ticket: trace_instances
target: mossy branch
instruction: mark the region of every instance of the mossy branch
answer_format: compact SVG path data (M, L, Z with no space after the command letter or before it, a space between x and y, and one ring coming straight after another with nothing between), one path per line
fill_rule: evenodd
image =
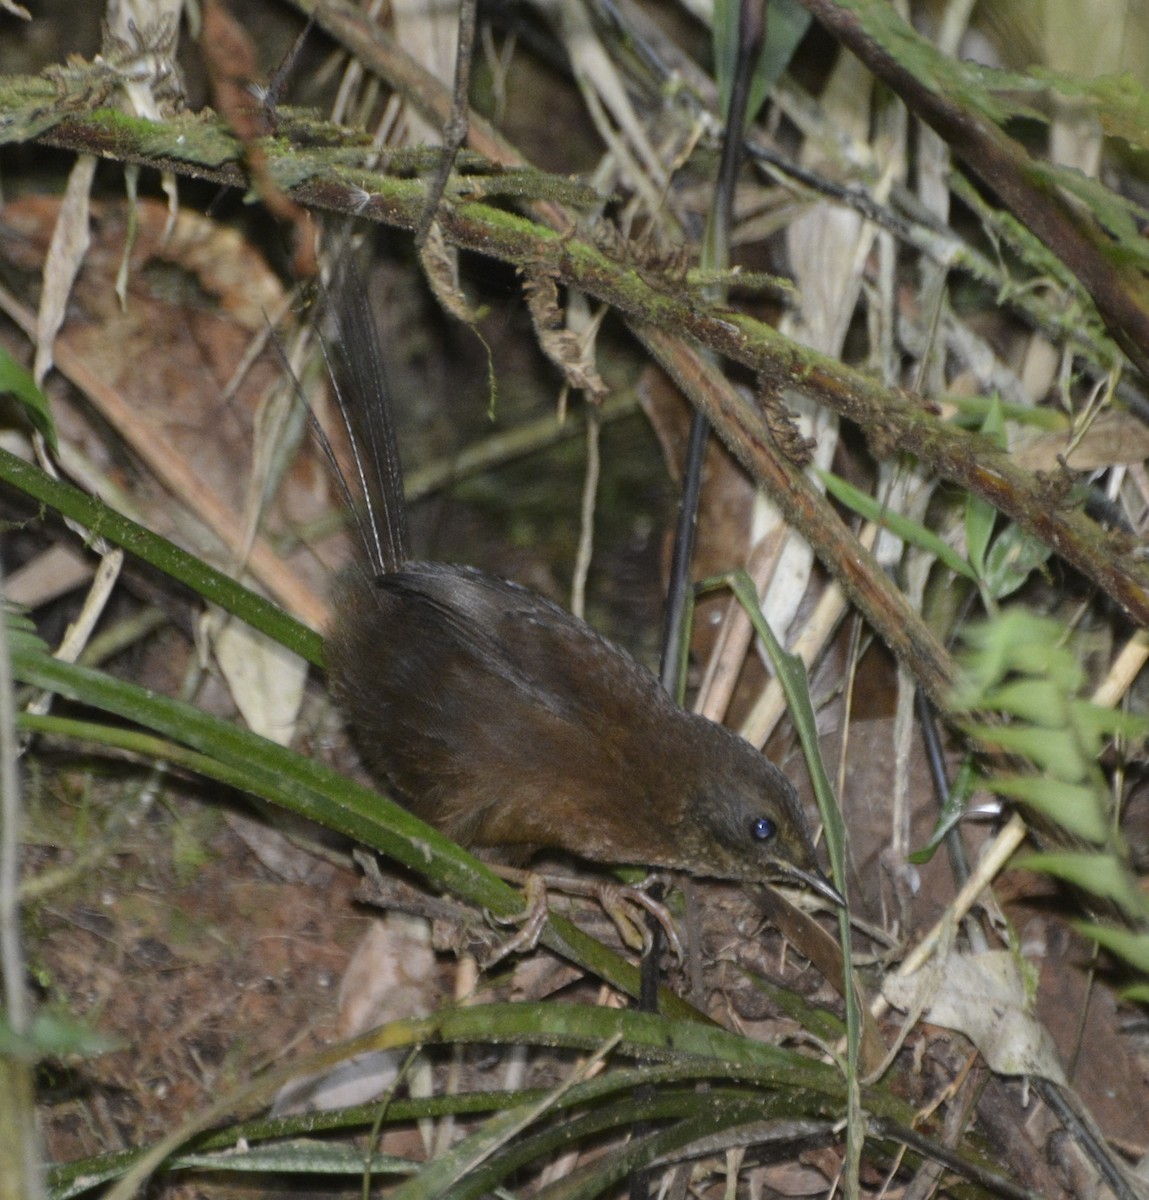
M878 459L906 452L946 479L980 496L1091 579L1140 624L1149 624L1149 565L1132 557L1122 538L1106 533L1064 498L1062 487L1020 469L1003 450L942 421L920 397L882 386L867 375L791 341L766 324L708 302L680 276L596 228L576 237L566 205L588 200L587 189L542 171L509 173L493 166L478 172L456 175L437 217L447 241L579 289L656 332L666 354L674 341L680 361L696 359L689 346L697 343L753 369L773 385L801 391L859 425ZM824 502L806 494L795 504L795 471L786 471L758 407L731 389L707 413L718 433L847 589L858 608L935 699L941 701L953 671L926 627ZM43 78L0 80L0 142L29 139L249 189L239 144L210 113L153 123L104 108L82 112L74 96L52 96ZM281 135L266 142L267 174L297 202L310 208L414 230L424 208L425 189L413 160L398 174L367 168L361 136L289 111L281 122ZM563 227L563 232L487 202L502 189Z

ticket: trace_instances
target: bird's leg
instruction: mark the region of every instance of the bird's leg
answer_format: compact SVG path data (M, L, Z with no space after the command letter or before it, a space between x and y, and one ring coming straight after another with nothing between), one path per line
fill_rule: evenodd
M536 947L548 917L548 904L547 881L540 875L492 863L491 869L498 875L522 887L524 892L525 909L520 913L507 918L491 918L503 925L519 925L517 932L501 944L493 948L482 960L481 967L485 971L512 953L528 952Z
M492 864L491 869L501 877L524 888L528 906L523 915L511 920L533 931L533 941L521 940L521 934L516 934L505 949L501 948L497 957L522 949L532 949L536 944L546 918L546 899L547 889L570 895L585 896L596 900L614 923L624 944L636 951L644 951L649 937L642 923L634 918L629 907L636 906L651 914L666 932L668 945L679 960L683 957L682 945L669 909L644 891L657 877L652 875L643 884L632 886L595 879L567 876L545 875L510 867Z

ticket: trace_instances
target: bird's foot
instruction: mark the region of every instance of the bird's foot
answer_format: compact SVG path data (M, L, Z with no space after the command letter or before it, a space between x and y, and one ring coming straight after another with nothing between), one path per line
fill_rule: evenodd
M534 949L547 919L547 889L569 895L584 896L596 900L613 922L623 943L633 950L644 953L649 949L651 937L645 921L632 910L638 908L653 916L665 933L669 947L681 962L683 955L682 945L672 916L666 906L645 891L658 877L651 876L641 884L632 886L595 879L537 873L500 865L491 867L497 875L524 888L527 905L523 913L514 917L500 920L499 924L519 924L522 928L508 942L496 949L495 956L484 963L485 968L511 953Z
M505 918L491 917L500 925L515 925L519 927L513 935L488 951L483 957L480 965L483 970L487 970L511 954L532 951L537 945L549 914L547 882L544 877L535 873L501 866L493 866L495 873L523 887L525 906L521 913Z

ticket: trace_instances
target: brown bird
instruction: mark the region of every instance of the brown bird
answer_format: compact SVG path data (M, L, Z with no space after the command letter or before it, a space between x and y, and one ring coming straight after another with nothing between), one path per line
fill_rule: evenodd
M324 349L351 445L360 505L340 477L360 533L361 561L337 583L326 658L333 692L352 727L365 762L411 811L466 847L485 850L507 862L525 862L536 849L558 849L594 862L668 867L707 877L751 881L790 876L840 903L842 898L821 872L795 788L777 767L735 733L676 706L649 671L581 620L527 589L468 566L410 560L400 463L378 341L363 288L345 283L340 290L336 353Z

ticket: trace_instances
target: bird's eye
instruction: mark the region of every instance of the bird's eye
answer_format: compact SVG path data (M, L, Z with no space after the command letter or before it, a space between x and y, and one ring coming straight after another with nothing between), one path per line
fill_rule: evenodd
M776 824L768 818L759 815L751 824L750 831L753 839L757 841L770 841L776 834Z

